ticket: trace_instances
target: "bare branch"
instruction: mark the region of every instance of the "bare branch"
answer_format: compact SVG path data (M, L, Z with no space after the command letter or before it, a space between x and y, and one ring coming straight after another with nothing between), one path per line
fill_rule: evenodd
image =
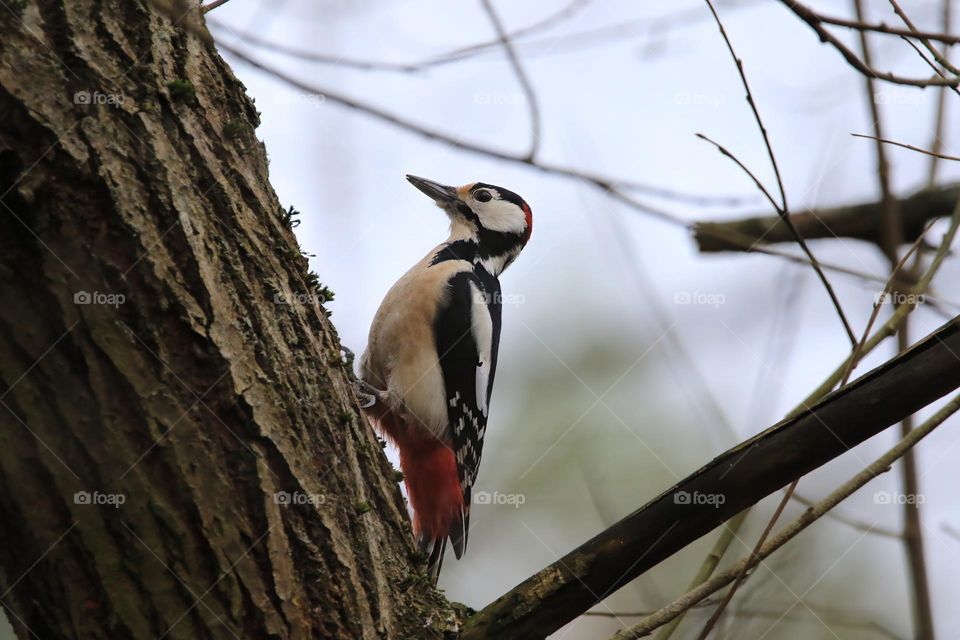
M793 238L779 215L753 214L742 218L718 222L708 221L696 222L693 226L694 237L701 252L742 251L757 246L794 242ZM882 210L879 202L872 201L836 207L799 211L790 215L796 228L806 239L845 238L858 239L876 244L880 243ZM937 187L925 188L899 199L902 226L902 237L905 242L912 242L930 220L950 215L953 205L960 197L960 182ZM728 241L728 237L739 238L740 242Z
M852 346L856 346L856 338L833 288L815 257L802 237L797 231L790 217L786 194L779 168L767 131L757 107L744 70L742 61L738 57L711 0L706 1L730 54L734 61L746 94L746 98L762 137L775 175L780 197L780 206L776 204L766 189L761 186L759 181L751 172L747 172L764 194L768 198L802 250L806 255L822 283L850 340ZM719 145L716 145L722 153L735 161L746 172L746 167L729 152Z
M278 69L273 68L232 46L221 42L216 45L238 59L299 90L314 95L322 96L326 101L339 104L425 138L437 141L461 150L509 162L525 165L545 173L572 178L591 185L627 203L636 210L677 226L688 226L685 221L670 213L641 202L626 194L626 191L636 191L652 197L675 200L696 204L717 204L722 201L743 202L742 198L714 198L682 193L633 181L603 176L546 162L534 161L527 157L467 142L434 129L428 128L405 118L339 93L310 85Z
M946 88L939 88L938 93L938 99L934 129L930 146L932 151L939 154L943 147L943 137L946 121ZM952 0L942 0L941 27L945 31L950 29L952 17ZM928 186L935 185L939 164L937 156L932 156L930 162L928 174ZM946 44L943 54L944 58L948 58L950 44Z
M789 482L809 472L960 386L960 361L950 352L960 350L960 318L956 318L910 349L808 408L724 453L658 497L528 579L467 620L461 635L462 640L496 637L505 640L545 637L670 555ZM724 495L724 501L686 500L685 495ZM776 535L764 547L777 543L773 550L787 541ZM909 437L918 439L928 432L920 426ZM734 579L742 565L736 565L733 575L720 586ZM680 613L677 609L669 619L659 619L662 625ZM716 577L704 584L716 585Z
M951 64L942 53L933 46L929 39L919 34L918 30L907 15L895 0L889 0L896 13L910 30L910 35L919 39L922 43L934 57L935 61L954 75L960 74L960 70ZM906 35L901 37L907 38Z
M893 145L938 158L954 161L960 161L960 157L948 155L924 149L908 144L874 136L865 134L852 133L851 136L856 137L874 140L880 143Z
M629 195L627 191L640 191L651 197L676 200L704 206L726 203L731 206L742 205L744 198L700 196L599 175L542 161L532 161L521 156L466 142L352 98L309 85L252 57L231 45L220 42L217 46L240 60L301 91L320 96L332 103L336 103L425 138L476 154L525 165L541 172L585 183L596 188L613 199L621 201L632 209L673 225L693 230L702 251L704 244L724 247L716 250L740 250L765 254L804 264L812 264L808 258L760 246L757 237L737 229L709 228L712 223L690 223L666 211L656 208ZM819 262L823 268L867 281L883 283L883 278L840 265Z
M780 0L785 6L813 29L823 42L830 44L839 52L850 65L865 76L878 79L897 84L920 87L939 86L957 86L960 82L960 78L945 78L935 77L923 79L910 78L899 76L890 72L879 71L870 66L862 60L848 47L825 28L823 19L816 13L804 5L793 0Z
M262 49L304 61L367 71L379 71L413 73L424 71L431 67L467 59L501 45L499 38L455 49L420 62L405 63L371 60L362 60L334 54L325 54L306 51L274 42L245 31L239 31L231 26L208 18L208 23L220 31L228 33L246 43ZM588 5L592 0L573 0L563 8L537 22L510 33L509 38L514 39L544 30L574 15Z
M230 0L213 0L209 3L201 6L201 12L205 14L215 9L229 1Z
M738 607L731 613L736 617L778 620L787 619L801 620L806 619L818 620L834 625L873 632L891 640L902 640L898 635L880 623L870 619L870 614L852 615L846 610L809 602L803 599L804 609L795 612L788 609L784 612L771 611L754 608L746 608ZM800 602L794 602L792 606L796 606Z
M927 39L941 42L949 45L960 42L960 37L944 32L932 32L892 27L883 23L873 24L858 20L852 20L824 15L807 8L807 10L823 23L847 28L860 31L868 31L891 35L904 36L920 39Z
M877 535L899 540L903 538L902 533L870 523L847 516L834 509L823 514L828 518L845 525L855 530L872 535ZM815 501L806 498L795 492L792 497L792 499L808 507L816 505Z
M789 524L766 543L756 557L752 555L742 559L727 570L663 608L629 629L615 634L611 640L629 640L640 638L673 619L694 605L733 581L742 571L750 569L781 547L871 480L886 471L909 450L960 409L960 395L953 398L932 416L863 470Z
M531 132L530 150L526 157L528 161L533 162L540 142L541 132L541 121L537 97L532 85L516 53L510 38L492 4L492 0L480 0L494 27L519 83L527 99L530 120Z

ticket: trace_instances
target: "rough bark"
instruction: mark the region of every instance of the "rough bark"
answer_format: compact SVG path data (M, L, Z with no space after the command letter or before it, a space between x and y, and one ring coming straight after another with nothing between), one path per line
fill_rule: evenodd
M423 583L395 473L355 405L335 334L289 225L268 180L266 152L255 136L258 115L242 86L210 45L186 32L184 25L204 29L195 9L177 22L144 2L132 0L17 1L0 12L0 451L0 599L20 638L309 638L440 637L455 617L444 598ZM280 491L314 504L284 504Z

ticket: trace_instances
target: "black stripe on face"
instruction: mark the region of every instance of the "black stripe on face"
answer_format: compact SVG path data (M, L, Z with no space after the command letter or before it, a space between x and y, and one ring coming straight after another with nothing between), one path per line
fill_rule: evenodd
M457 204L458 211L464 218L473 223L476 229L479 243L477 254L480 258L486 258L504 255L519 247L523 247L524 241L523 234L495 231L485 228L477 215L464 201ZM478 183L471 188L471 192L479 188L487 188L499 190L502 195L508 194L517 201L508 200L523 207L523 200L516 194L492 185L487 185L483 183ZM507 200L506 196L500 199Z

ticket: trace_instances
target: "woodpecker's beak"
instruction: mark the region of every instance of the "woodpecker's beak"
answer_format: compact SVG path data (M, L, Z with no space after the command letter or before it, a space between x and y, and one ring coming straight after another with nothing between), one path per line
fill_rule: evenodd
M408 174L406 177L408 181L418 189L435 201L436 204L442 208L447 208L455 205L459 198L457 191L454 187L447 186L424 178Z

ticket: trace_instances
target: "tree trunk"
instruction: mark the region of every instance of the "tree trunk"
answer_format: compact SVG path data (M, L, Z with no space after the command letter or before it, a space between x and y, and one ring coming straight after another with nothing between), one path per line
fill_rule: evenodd
M337 337L321 305L326 295L311 275L268 179L266 151L254 137L259 115L238 81L207 40L196 8L164 11L135 0L19 0L0 12L0 374L0 593L19 638L311 638L440 637L454 622L455 612L436 591L423 584L396 476L353 400Z

